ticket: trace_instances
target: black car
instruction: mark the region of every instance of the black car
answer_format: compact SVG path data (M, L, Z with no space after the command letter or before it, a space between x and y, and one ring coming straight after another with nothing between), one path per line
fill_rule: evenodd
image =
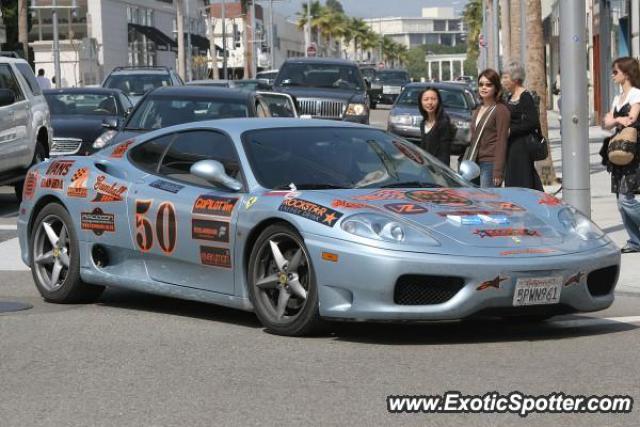
M369 124L369 99L367 93L367 86L357 65L353 62L339 59L319 58L297 58L287 60L280 69L274 84L274 91L289 94L297 100L299 112L301 116L316 118L346 121Z
M132 104L128 97L119 90L115 89L95 88L66 88L45 90L43 92L50 111L53 136L50 151L50 156L71 155L77 154L84 155L93 152L92 143L108 128L117 128L124 122L127 115L131 112Z
M229 88L194 86L175 86L158 88L145 95L137 105L126 121L119 129L106 132L94 143L94 150L129 139L139 134L170 126L191 122L228 118L257 117L298 117L298 113L294 102L290 95L267 92L252 92Z
M458 128L451 151L455 155L462 154L469 143L470 122L473 111L477 106L474 96L467 85L455 83L409 83L404 89L389 112L388 125L388 131L414 142L420 142L420 124L423 119L418 109L419 95L426 87L434 87L439 90L445 110L451 118L453 124Z
M386 69L386 70L378 70L371 84L371 102L372 108L376 108L377 103L393 104L406 85L410 82L410 77L407 71L403 70Z

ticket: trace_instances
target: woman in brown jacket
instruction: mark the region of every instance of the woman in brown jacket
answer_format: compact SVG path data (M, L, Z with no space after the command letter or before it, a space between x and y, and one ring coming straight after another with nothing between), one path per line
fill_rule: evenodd
M501 186L503 181L510 121L510 111L502 102L502 90L499 73L492 69L486 69L478 77L479 94L483 104L473 114L471 124L471 145L477 145L476 154L472 160L477 162L481 170L480 181L480 186L484 188Z

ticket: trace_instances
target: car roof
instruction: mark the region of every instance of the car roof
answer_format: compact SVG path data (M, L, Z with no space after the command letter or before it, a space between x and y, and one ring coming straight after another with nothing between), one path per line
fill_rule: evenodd
M113 88L91 87L80 87L78 88L71 88L49 89L43 90L43 94L67 94L65 93L74 94L107 94L105 95L114 94L119 94L123 92L118 89Z
M355 62L343 59L335 58L290 58L285 61L285 63L310 64L320 64L343 65L347 65L357 67L357 65Z
M272 69L268 70L265 70L257 72L256 74L269 73L276 73L280 70L278 69Z
M194 85L188 86L170 86L158 87L148 94L151 97L172 97L177 96L181 97L202 98L220 98L229 99L246 100L252 96L252 92L242 91L235 88L231 88L210 86L200 86Z
M150 74L167 75L170 73L168 69L160 68L123 68L121 69L117 69L112 71L109 75L120 75L141 74Z
M22 58L18 58L6 56L0 56L0 62L5 63L24 63L28 64L28 62Z
M465 89L469 90L468 86L459 82L414 82L406 85L404 89L413 88L421 88L432 87L436 88L464 90Z

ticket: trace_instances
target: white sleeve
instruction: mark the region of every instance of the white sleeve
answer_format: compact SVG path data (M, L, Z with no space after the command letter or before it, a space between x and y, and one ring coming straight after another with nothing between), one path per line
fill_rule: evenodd
M628 99L628 103L632 106L636 104L640 103L640 89L636 88L632 88L630 91Z
M615 111L616 108L618 104L619 96L620 95L616 95L613 100L610 111L612 112Z

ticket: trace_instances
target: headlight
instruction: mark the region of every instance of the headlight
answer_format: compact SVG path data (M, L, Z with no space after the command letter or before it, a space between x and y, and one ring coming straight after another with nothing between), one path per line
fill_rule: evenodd
M453 124L460 130L468 130L470 126L470 124L468 121L458 120L453 120Z
M577 234L582 240L594 240L606 237L605 233L594 223L584 215L572 207L568 207L561 210L558 214L558 218L560 222L565 228L568 231Z
M108 130L102 134L96 139L92 145L93 149L100 149L104 147L111 142L112 139L116 136L117 132L118 131L112 130Z
M397 243L402 242L433 246L439 246L438 242L425 233L422 233L389 217L378 214L366 213L368 214L356 214L345 219L341 224L342 229L348 233L358 236L375 240L379 240Z
M389 116L389 119L390 123L397 125L410 126L413 124L413 116L408 114L403 114L399 115L393 115Z
M346 115L355 116L357 116L364 115L366 111L366 107L364 104L358 103L350 103L347 108Z

